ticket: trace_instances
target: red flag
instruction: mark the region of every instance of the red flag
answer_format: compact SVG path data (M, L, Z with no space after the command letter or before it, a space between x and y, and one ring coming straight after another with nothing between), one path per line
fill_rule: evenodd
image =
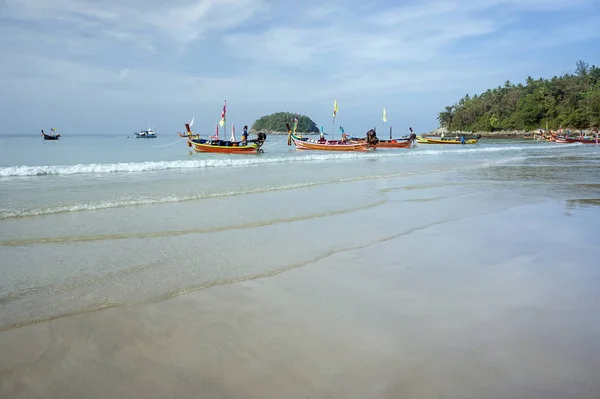
M226 119L226 100L225 100L221 117L221 119L219 123L222 126L224 126Z

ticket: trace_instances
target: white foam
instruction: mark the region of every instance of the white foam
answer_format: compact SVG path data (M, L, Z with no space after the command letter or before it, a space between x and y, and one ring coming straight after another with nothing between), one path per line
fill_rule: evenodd
M20 166L0 167L0 177L17 177L55 175L97 174L157 171L176 169L199 169L217 167L243 167L252 165L294 162L322 162L369 158L382 158L412 156L466 153L488 153L508 151L539 150L546 150L580 145L579 143L559 145L501 146L466 148L438 149L403 149L397 150L389 149L366 153L354 152L335 153L323 152L310 152L305 154L288 156L250 156L215 159L208 159L169 161L157 161L103 164L105 163L68 165Z
M149 197L123 198L118 200L95 202L81 203L43 208L31 209L14 209L10 210L4 209L0 209L0 220L3 219L34 216L39 216L58 213L86 211L141 205L149 205L170 203L197 200L220 197L259 193L273 191L292 189L311 186L319 183L310 183L287 184L282 186L258 188L254 189L208 193L198 195L180 196L176 195L157 197Z

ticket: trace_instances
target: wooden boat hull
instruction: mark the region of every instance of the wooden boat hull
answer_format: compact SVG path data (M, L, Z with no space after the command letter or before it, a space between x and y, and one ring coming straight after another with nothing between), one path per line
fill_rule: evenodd
M590 144L596 144L600 143L600 139L598 142L596 139L585 139L565 138L557 138L556 137L555 142L561 144L575 143Z
M215 140L193 139L189 138L188 141L188 146L193 147L196 152L238 154L255 154L261 152L262 143L254 143L250 142L246 145L242 145L241 142L228 142L220 140Z
M422 137L418 137L420 138L417 138L417 143L422 144L463 144L460 140L435 139ZM478 139L465 139L464 144L475 144L480 140Z
M374 146L377 148L409 148L412 146L412 142L407 140L381 140Z
M355 151L364 152L368 150L368 145L366 142L362 143L358 142L345 142L334 140L329 140L319 141L306 138L300 138L292 134L291 139L297 150L310 150L333 151Z
M400 139L396 140L395 138L391 140L379 140L377 144L373 145L373 147L378 148L412 148L412 140ZM355 139L353 138L349 141L356 143L365 143L367 139Z
M42 133L42 136L44 140L59 140L60 136L60 135L53 136Z

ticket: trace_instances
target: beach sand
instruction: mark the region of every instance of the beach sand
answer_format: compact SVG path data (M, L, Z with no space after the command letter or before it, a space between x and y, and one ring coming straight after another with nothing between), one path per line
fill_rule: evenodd
M565 209L564 204L546 202L437 224L387 241L331 255L275 276L216 286L160 302L119 307L65 317L0 333L0 398L424 398L526 398L531 399L600 398L600 271L597 267L597 247L589 230L600 221L599 207ZM568 251L561 245L565 235L570 238Z

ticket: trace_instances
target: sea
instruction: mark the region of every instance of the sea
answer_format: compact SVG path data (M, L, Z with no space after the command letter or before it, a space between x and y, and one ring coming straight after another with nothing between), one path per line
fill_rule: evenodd
M0 331L68 316L123 305L156 302L215 285L266 277L304 266L337 253L383 243L420 232L413 251L435 251L438 243L422 239L430 228L461 220L481 229L482 236L509 223L501 215L512 210L525 210L550 223L555 230L539 234L534 222L512 217L509 227L512 233L495 242L466 238L462 244L499 257L498 246L515 257L531 248L553 247L557 255L547 265L567 259L590 268L597 266L600 199L600 146L519 140L493 140L484 138L476 145L418 145L409 149L381 149L365 153L342 153L298 150L287 144L287 136L269 135L262 154L244 155L194 153L184 138L159 132L156 139L138 139L124 135L63 134L58 141L44 141L38 134L0 135ZM446 238L461 241L461 229L448 231ZM386 251L403 260L409 255ZM571 245L585 246L576 251L569 251ZM444 262L444 253L439 253L439 262ZM462 251L459 245L447 250Z

